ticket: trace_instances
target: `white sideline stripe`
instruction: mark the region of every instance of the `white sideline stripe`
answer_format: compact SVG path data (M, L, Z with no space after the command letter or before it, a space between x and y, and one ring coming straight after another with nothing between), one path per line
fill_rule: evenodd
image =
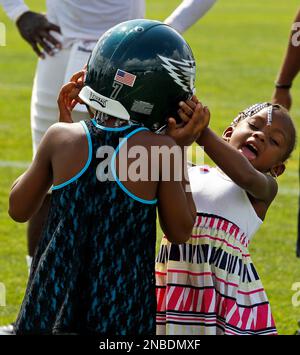
M0 89L13 90L17 90L15 89L22 90L32 90L32 85L19 84L15 83L17 84L4 84L0 83Z
M28 168L28 167L30 164L30 162L20 161L1 161L0 159L0 168Z
M284 172L284 176L294 177L298 177L299 176L299 172L297 171L290 171L288 170Z
M299 194L299 190L296 188L288 188L290 187L281 186L280 188L279 186L278 195L298 196Z

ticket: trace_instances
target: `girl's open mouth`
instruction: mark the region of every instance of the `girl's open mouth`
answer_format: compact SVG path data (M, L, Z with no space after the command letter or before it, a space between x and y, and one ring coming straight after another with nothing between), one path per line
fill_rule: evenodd
M245 144L240 150L245 157L250 161L254 160L258 155L258 151L256 147L253 144L249 143L247 144Z

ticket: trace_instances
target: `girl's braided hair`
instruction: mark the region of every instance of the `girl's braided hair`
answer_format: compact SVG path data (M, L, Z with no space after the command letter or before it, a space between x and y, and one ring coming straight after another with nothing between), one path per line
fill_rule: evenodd
M295 148L296 144L296 129L294 124L286 108L281 105L277 104L273 104L269 102L266 102L262 103L257 103L253 105L250 106L244 110L240 112L236 118L232 121L231 125L232 127L236 127L241 121L247 118L255 115L262 110L266 108L268 108L268 124L272 124L272 114L274 110L279 110L286 114L289 119L290 119L293 129L292 128L292 133L290 137L291 138L290 142L289 147L284 157L284 161L288 159Z
M256 114L262 110L266 108L269 108L268 112L269 116L268 118L269 118L268 122L271 123L272 119L272 114L273 110L279 110L283 109L287 114L287 110L282 106L277 104L273 104L269 102L266 102L262 103L257 103L253 105L252 105L239 113L237 117L235 118L231 124L231 126L235 127L238 123L248 117L254 116Z

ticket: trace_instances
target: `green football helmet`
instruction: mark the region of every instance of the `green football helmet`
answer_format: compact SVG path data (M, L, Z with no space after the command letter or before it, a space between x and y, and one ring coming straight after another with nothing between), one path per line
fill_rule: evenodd
M124 22L108 30L98 41L89 59L83 88L78 96L93 110L105 113L110 116L142 125L155 131L165 126L169 117L179 118L177 114L178 103L192 97L194 92L195 74L195 62L191 48L179 33L167 25L157 21L140 19Z

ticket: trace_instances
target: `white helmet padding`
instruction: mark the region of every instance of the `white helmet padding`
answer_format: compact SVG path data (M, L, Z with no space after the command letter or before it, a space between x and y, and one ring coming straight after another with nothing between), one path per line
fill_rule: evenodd
M130 116L128 112L123 105L119 102L110 98L104 96L98 93L88 86L84 86L79 94L80 99L86 104L95 110L105 113L115 118L119 118L120 119L130 121Z

